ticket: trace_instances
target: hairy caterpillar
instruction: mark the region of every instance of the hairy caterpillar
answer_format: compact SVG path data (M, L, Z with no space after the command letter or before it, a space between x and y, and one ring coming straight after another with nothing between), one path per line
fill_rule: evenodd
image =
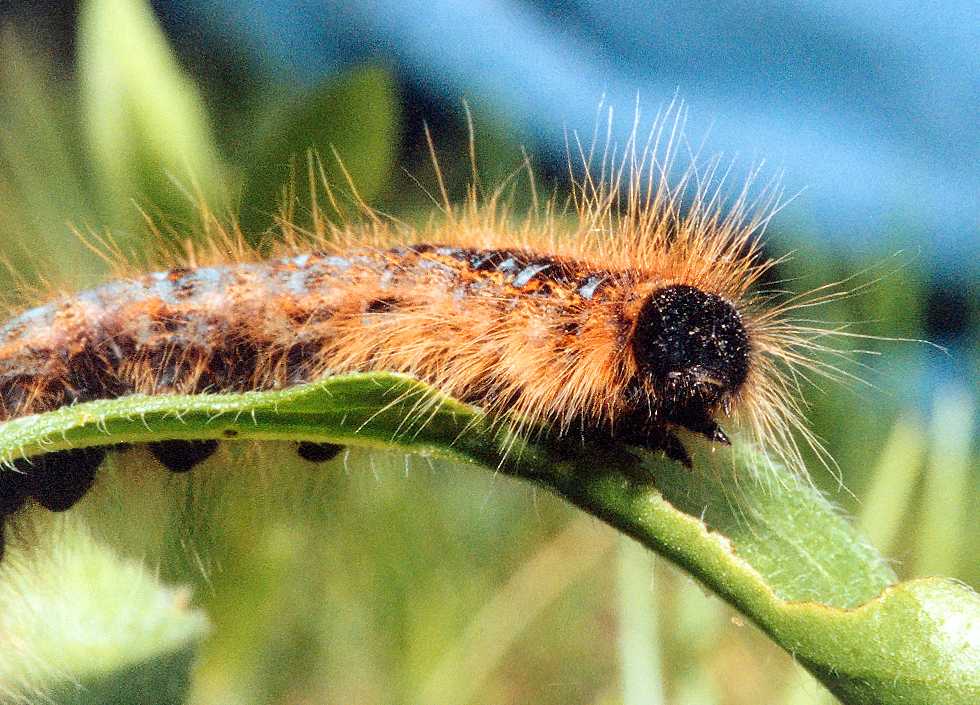
M202 393L281 388L340 372L385 370L409 373L520 428L543 425L564 434L594 435L656 451L690 465L680 428L723 444L729 442L719 420L735 417L760 443L799 468L794 431L816 444L800 419L794 376L797 369L822 369L811 357L816 331L795 324L785 316L799 302L776 303L749 290L773 262L761 258L758 235L773 214L777 197L771 190L751 201L748 186L726 207L722 185L693 168L674 187L667 184L670 158L659 164L649 147L620 161L605 160L601 176L575 182L572 221L551 204L541 216L513 217L497 192L480 204L475 190L462 208L444 204L445 217L418 230L373 214L361 225L335 225L314 213L315 232L303 233L286 218L281 222L280 253L261 261L238 234L211 223L211 250L193 253L183 265L147 274L129 274L92 290L62 297L16 316L0 329L0 420L47 411L67 404L134 393ZM20 460L0 473L0 518L15 513L31 499L53 512L70 508L90 487L106 450L89 447ZM150 448L171 471L187 471L213 451L215 442L169 441ZM336 448L301 443L299 453L309 460L328 460Z

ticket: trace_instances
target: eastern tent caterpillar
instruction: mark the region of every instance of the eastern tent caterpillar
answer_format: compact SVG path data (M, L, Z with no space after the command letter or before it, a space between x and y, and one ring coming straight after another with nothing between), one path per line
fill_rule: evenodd
M661 163L649 147L620 160L604 159L600 173L575 183L572 222L552 204L543 215L515 216L502 204L499 190L481 204L475 194L460 208L444 203L445 218L418 230L372 213L364 225L336 225L319 216L310 235L283 219L279 254L263 261L244 245L240 234L213 226L210 252L193 254L184 265L148 274L131 274L80 294L65 296L20 314L0 329L0 420L47 411L67 404L130 394L206 393L287 387L334 373L383 370L409 373L518 427L546 426L560 433L597 434L690 463L679 428L728 444L719 421L733 416L763 445L799 469L802 463L794 432L816 445L799 414L794 371L823 367L811 357L818 331L792 323L786 315L800 300L777 303L750 290L774 262L761 258L758 235L773 214L777 198L771 189L753 201L747 187L726 207L722 185L692 167L676 186L668 186L669 156ZM31 498L54 512L69 508L90 487L105 450L82 448L14 462L17 468L0 474L0 515L12 514ZM214 450L214 442L173 441L153 445L153 453L173 471L186 471ZM304 444L300 454L311 460L328 459L334 448Z

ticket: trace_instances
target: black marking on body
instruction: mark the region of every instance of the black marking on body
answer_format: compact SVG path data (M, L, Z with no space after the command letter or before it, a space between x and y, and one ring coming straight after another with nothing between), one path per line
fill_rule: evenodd
M515 288L525 288L535 280L544 285L532 292L532 296L549 295L548 283L553 283L563 288L575 290L583 299L591 299L604 284L612 279L611 273L591 272L585 274L566 260L516 249L481 249L419 244L407 249L419 255L432 254L453 259L463 263L474 272L496 272L506 275ZM395 251L405 251L404 247Z
M303 459L315 463L322 463L333 459L343 450L343 446L335 444L327 443L299 442L297 449L297 454Z
M113 398L121 396L132 391L128 385L123 384L115 372L120 361L110 354L113 348L98 343L88 342L83 348L64 362L68 372L64 379L65 403L89 401L104 398Z
M370 300L365 307L365 313L371 314L391 312L398 309L402 302L396 297L383 297Z
M177 301L181 301L193 298L196 293L198 284L193 275L193 270L184 268L170 270L170 279L174 285L173 295Z
M256 371L263 352L256 341L246 336L245 332L231 331L221 346L207 350L207 367L201 375L196 386L196 392L207 392L230 391L239 392L252 390Z
M216 451L218 443L214 440L171 440L152 443L148 444L149 451L156 459L170 471L176 473L181 473L189 471L202 462L208 459Z
M291 345L286 352L284 359L286 375L287 384L300 384L308 381L314 376L319 360L319 354L326 342L320 338Z

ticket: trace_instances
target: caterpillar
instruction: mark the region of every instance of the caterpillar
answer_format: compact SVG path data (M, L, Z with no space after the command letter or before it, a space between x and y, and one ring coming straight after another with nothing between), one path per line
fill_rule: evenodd
M572 208L560 209L554 201L527 216L514 215L499 190L481 200L474 186L463 206L443 203L443 215L418 229L372 212L361 223L335 224L315 210L312 233L281 218L276 251L266 260L244 244L242 234L208 216L209 244L190 253L180 265L148 273L131 272L91 290L63 296L18 314L0 328L0 421L71 404L132 394L201 394L290 387L331 374L381 370L408 373L459 399L473 403L519 430L544 426L559 435L578 433L659 452L688 466L692 463L681 434L691 432L715 444L730 444L725 425L734 422L777 456L800 468L799 438L816 445L801 416L796 375L823 367L813 355L821 331L795 323L787 314L814 299L776 301L752 287L775 263L762 256L760 235L779 204L773 188L752 199L750 183L726 202L723 180L693 168L674 185L668 185L669 159L660 163L649 148L618 161L606 159L601 174L573 180ZM68 510L91 486L106 449L84 448L17 460L0 474L0 519L15 513L31 500L52 511ZM166 441L150 446L155 456L175 473L189 470L215 450L215 441ZM337 447L304 443L299 455L314 462L330 459Z

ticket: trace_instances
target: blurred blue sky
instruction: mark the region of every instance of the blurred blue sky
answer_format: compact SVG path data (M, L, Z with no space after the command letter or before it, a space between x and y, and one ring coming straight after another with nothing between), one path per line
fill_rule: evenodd
M361 2L212 0L172 0L153 3L173 24L201 23L249 52L272 77L311 83L329 71L369 60L387 62L420 91L455 106L465 97L478 109L500 114L555 161L564 159L566 129L591 134L601 96L623 116L618 125L624 140L637 94L649 116L676 94L690 105L687 133L694 143L707 136L706 151L736 157L743 170L764 158L773 171L784 170L787 193L807 189L781 215L782 230L834 239L836 246L881 255L906 247L940 273L980 271L980 10L974 0L942 2L846 2L818 0L803 5L786 2L627 2L623 0L581 0L566 3L504 0L378 0Z

